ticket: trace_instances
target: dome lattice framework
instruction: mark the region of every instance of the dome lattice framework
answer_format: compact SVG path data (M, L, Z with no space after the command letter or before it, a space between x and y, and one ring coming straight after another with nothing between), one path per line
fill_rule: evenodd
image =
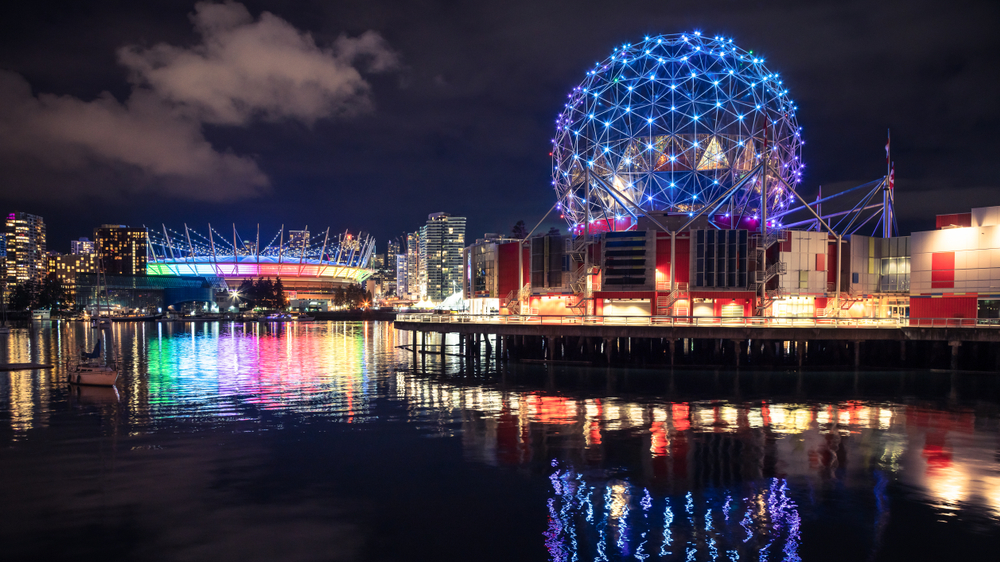
M615 47L610 57L587 72L585 80L569 94L569 99L558 118L553 147L553 181L561 213L575 232L580 232L587 216L587 185L589 177L591 223L595 229L624 230L633 225L638 216L633 204L645 210L692 214L713 203L739 182L740 186L711 209L714 217L733 212L749 218L760 213L764 152L768 151L768 215L779 212L793 202L788 188L800 183L803 165L800 157L801 129L795 120L795 107L780 76L766 68L762 57L736 47L731 39L691 33L646 37L642 42Z

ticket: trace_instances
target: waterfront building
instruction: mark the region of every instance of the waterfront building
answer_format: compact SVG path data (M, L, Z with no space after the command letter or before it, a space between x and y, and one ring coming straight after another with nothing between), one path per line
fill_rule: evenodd
M108 275L142 276L146 274L146 269L148 250L148 236L145 228L131 228L125 225L105 224L95 230L95 243L103 271Z
M421 295L422 299L434 303L439 303L462 290L462 251L464 247L466 217L454 217L447 213L439 212L428 215L427 223L420 229L419 252Z
M397 258L397 297L406 300L419 301L425 292L421 279L420 244L420 231L406 234L405 241L401 241Z
M705 317L827 317L905 318L909 312L911 240L894 232L894 176L887 142L887 175L823 198L821 190L809 202L799 192L803 166L801 129L797 124L794 105L783 88L765 96L753 87L776 77L748 52L726 42L727 58L718 58L719 39L680 33L654 36L621 47L599 65L601 72L588 71L557 118L552 147L552 181L557 199L554 209L568 223L568 236L555 232L530 238L529 288L506 311L519 314ZM690 76L689 85L682 89L667 80L618 81L622 72L632 75ZM716 107L712 112L677 113L675 107Z
M82 237L77 240L70 241L71 254L91 254L96 252L95 242L86 237Z
M518 263L517 251L521 241L517 239L493 233L488 233L463 250L463 298L467 301L469 312L476 314L507 314L507 303L516 300L517 290L527 282L527 268L524 268L522 281L517 283ZM531 251L527 248L522 248L523 263L529 263Z
M65 290L68 301L75 301L78 276L82 274L97 274L97 253L76 253L56 256L49 260L47 272L56 276Z
M382 256L382 263L379 272L382 287L381 294L386 298L397 295L397 255L399 254L400 244L399 240L390 240L387 244L386 250Z
M404 253L400 253L395 256L396 279L395 296L400 299L405 299L409 297L407 267L407 255Z
M112 314L154 314L172 311L180 313L216 311L216 295L226 288L217 278L189 275L105 276L100 279L97 273L76 273L73 297L77 307L95 313L98 306L107 314L106 306Z
M937 215L936 230L915 232L910 236L910 289L909 316L912 324L920 324L922 319L939 318L966 319L971 324L981 321L1000 323L1000 206L973 208L969 213Z
M46 226L42 217L21 211L16 211L8 214L5 227L6 257L6 281L8 289L21 284L31 282L40 282L46 273L45 265L46 249Z

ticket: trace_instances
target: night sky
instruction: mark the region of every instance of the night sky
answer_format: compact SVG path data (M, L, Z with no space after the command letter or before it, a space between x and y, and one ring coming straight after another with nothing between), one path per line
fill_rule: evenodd
M887 127L892 129L899 220L902 232L933 227L933 214L1000 204L1000 32L1000 3L994 1L784 1L502 2L278 1L213 4L160 0L67 3L40 0L5 4L0 23L0 211L22 210L44 216L49 227L49 249L68 253L70 239L88 235L100 223L204 228L209 221L218 230L296 228L366 231L376 235L383 250L387 238L418 228L432 211L468 216L467 241L488 232L507 232L519 218L533 225L555 201L550 184L550 138L567 93L615 46L653 34L698 31L732 37L737 45L765 56L768 68L783 75L803 130L805 171L801 192L808 200L821 184L826 194L881 177L885 172L884 147Z

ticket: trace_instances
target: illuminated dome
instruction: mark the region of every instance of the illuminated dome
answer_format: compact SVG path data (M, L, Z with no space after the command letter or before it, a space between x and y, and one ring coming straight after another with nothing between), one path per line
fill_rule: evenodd
M562 215L578 233L586 219L586 183L590 177L592 229L624 230L631 227L639 214L632 205L641 206L643 210L689 214L701 210L743 179L744 183L710 210L713 221L728 215L750 218L760 212L763 172L747 177L763 160L764 149L769 150L768 212L780 211L792 201L787 187L800 183L802 164L800 156L801 136L795 117L796 108L780 75L767 69L761 56L738 48L729 37L705 37L697 33L650 36L638 43L616 47L609 58L589 70L584 81L569 94L569 99L558 118L553 147L553 181Z

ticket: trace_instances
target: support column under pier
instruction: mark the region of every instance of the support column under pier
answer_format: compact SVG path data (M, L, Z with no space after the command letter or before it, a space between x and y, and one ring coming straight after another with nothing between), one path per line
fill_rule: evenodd
M957 370L959 362L959 351L962 344L961 341L949 341L948 344L951 348L950 370Z

